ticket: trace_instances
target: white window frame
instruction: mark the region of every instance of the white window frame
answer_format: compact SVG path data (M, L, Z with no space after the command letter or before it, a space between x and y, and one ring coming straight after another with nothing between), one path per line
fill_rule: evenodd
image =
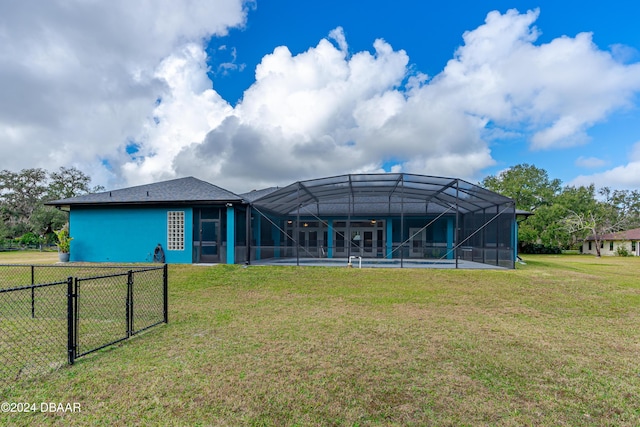
M167 250L176 251L181 251L185 250L185 211L167 211Z

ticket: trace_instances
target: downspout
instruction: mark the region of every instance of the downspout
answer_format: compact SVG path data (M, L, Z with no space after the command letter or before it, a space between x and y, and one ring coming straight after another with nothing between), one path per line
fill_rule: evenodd
M248 204L246 210L246 231L245 229L246 237L246 263L247 265L251 264L251 240L252 232L251 221L252 209L250 204Z
M300 187L300 183L298 182L296 198L297 204L297 215L295 231L294 237L294 241L296 245L296 265L299 266L299 260L300 262L299 255L299 244L298 240L299 236L300 212L300 203L299 199Z

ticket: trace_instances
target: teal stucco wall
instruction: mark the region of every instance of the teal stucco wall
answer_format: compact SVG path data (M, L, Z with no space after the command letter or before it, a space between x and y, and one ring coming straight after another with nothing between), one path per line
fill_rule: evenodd
M192 245L193 226L192 209L183 207L177 208L164 208L160 207L148 208L121 207L117 208L79 208L73 207L70 213L70 233L72 237L70 256L70 261L103 262L152 262L154 249L159 242L164 250L167 263L192 263ZM185 242L183 250L168 250L167 243L167 215L168 211L183 211L185 215L185 227L184 232Z

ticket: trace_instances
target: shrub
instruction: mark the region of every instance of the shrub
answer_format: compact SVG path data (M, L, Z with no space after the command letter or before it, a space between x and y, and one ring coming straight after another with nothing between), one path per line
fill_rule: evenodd
M21 236L18 240L19 243L26 246L36 246L40 244L40 237L31 232L28 232Z
M523 254L561 254L562 252L560 247L534 243L527 243L522 245L519 252Z
M618 246L616 250L616 254L617 256L626 257L632 256L631 252L628 250L626 246Z

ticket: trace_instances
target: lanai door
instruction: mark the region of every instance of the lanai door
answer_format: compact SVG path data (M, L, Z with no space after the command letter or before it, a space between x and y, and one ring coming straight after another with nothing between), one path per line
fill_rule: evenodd
M425 257L425 252L427 245L426 234L426 230L419 228L409 228L410 242L410 257L420 258Z
M220 262L220 226L219 213L218 209L202 209L197 213L196 222L194 229L194 237L193 241L194 249L194 262L199 263L216 263Z
M219 220L202 220L201 223L200 258L200 262L211 263L219 262Z
M384 237L384 222L372 220L370 221L352 221L348 229L346 222L336 222L334 235L335 253L335 257L347 256L347 251L353 256L361 256L366 258L379 257L383 257Z

